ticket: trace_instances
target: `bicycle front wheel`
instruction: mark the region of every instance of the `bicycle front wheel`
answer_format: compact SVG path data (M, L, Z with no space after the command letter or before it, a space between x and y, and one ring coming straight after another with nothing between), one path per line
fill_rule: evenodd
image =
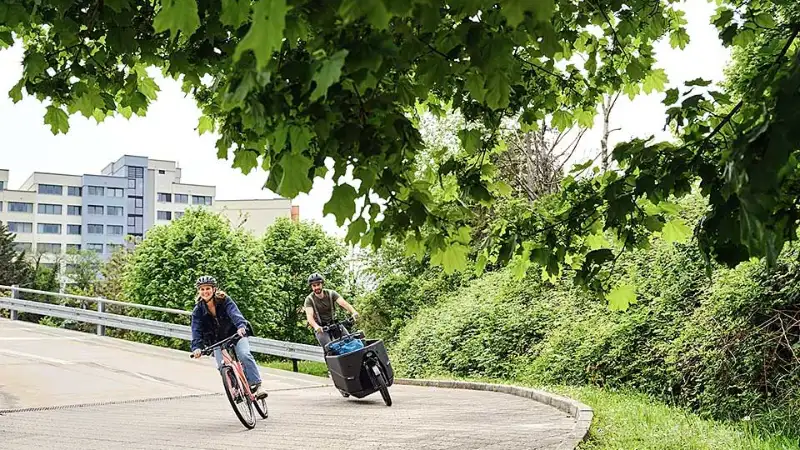
M252 402L246 393L235 371L231 367L227 366L221 370L223 382L227 397L236 415L242 424L248 429L254 428L256 423L256 418Z

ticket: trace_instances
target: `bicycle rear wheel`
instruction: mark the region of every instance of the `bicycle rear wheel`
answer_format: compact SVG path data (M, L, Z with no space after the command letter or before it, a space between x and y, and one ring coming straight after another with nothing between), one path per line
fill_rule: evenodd
M256 422L256 418L252 402L246 393L239 379L232 367L226 366L221 371L224 386L227 397L236 415L240 421L246 428L251 429L255 427Z

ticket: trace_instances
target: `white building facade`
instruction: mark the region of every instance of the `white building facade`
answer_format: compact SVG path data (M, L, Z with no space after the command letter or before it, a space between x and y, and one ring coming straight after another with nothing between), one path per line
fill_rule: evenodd
M186 184L181 182L181 170L175 162L126 155L105 167L99 175L75 175L34 172L17 191L8 188L9 171L0 169L0 222L4 222L15 235L17 248L29 254L42 256L42 261L51 262L71 250L93 250L106 259L118 248L128 243L140 241L152 226L167 224L181 217L188 207L203 207L221 213L231 221L233 227L239 226L259 236L280 216L299 220L299 209L286 199L254 200L216 200L216 186Z

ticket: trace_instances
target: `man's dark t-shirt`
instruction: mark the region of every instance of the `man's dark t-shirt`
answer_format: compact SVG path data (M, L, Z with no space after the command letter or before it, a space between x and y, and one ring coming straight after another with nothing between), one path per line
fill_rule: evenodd
M334 322L335 303L341 297L336 291L332 290L323 289L323 298L318 298L313 292L306 297L304 307L308 308L309 307L314 308L316 319L319 325L324 326Z

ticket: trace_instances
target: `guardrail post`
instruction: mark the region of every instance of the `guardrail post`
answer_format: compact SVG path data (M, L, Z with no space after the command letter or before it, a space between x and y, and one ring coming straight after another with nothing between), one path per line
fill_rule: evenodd
M103 325L98 324L97 327L96 334L99 336L104 336L105 332L105 326ZM97 310L100 314L104 312L104 303L102 300L98 300L97 305ZM104 297L98 297L101 299Z
M16 285L12 285L11 296L11 298L15 299L18 298L19 294L17 289L19 286L15 284ZM10 319L13 320L18 320L18 313L16 310L12 309L10 311Z
M293 372L298 372L298 360L296 359L292 359L292 364Z

